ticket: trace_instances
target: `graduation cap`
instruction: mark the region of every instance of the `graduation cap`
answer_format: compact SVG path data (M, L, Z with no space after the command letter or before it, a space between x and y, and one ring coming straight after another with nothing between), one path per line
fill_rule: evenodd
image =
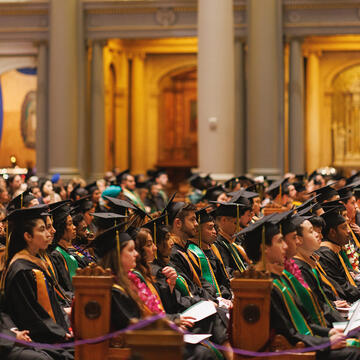
M48 206L50 210L51 211L59 206L68 203L66 204L71 204L71 201L69 200L62 200L60 201L48 204Z
M114 213L108 212L95 212L90 215L94 216L94 221L97 227L102 230L107 229L120 223L122 219L126 218L126 216Z
M305 185L301 182L296 182L294 183L293 184L293 185L295 189L298 193L306 191L306 189Z
M91 183L85 186L85 187L83 188L87 190L89 194L91 194L95 191L98 190L97 182L95 181Z
M340 197L340 198L344 199L345 202L353 196L354 196L353 191L354 188L360 184L359 180L358 182L354 182L340 189L338 189L338 193Z
M121 184L123 176L126 175L130 175L130 169L127 169L123 171L116 175L116 178L117 184Z
M342 224L347 221L346 220L341 214L339 208L340 207L335 207L328 210L321 215L321 216L324 220L326 224L326 229L328 230L331 228L335 228L339 225ZM325 230L325 232L325 237L327 234Z
M306 172L305 174L295 174L295 178L296 182L298 182L303 183L304 181L305 179L306 181L307 176Z
M180 210L187 205L186 204L185 202L174 202L174 199L176 195L176 191L170 198L167 204L163 210L161 214L166 216L166 225L172 225L172 224Z
M318 170L315 170L309 175L308 180L310 181L318 175L321 175L316 171Z
M71 214L71 211L72 209L69 202L64 202L51 210L50 213L53 219L54 225L54 227L64 221L67 217L67 216Z
M259 194L255 192L244 190L240 190L227 195L231 195L232 197L229 201L229 202L234 203L239 203L243 204L249 208L251 209L252 205L252 199L260 196L259 195Z
M20 209L24 207L28 207L30 204L30 202L36 198L31 192L29 188L22 193L14 198L8 203L7 208L6 208L8 212L12 211L16 209Z
M70 194L70 199L74 201L76 201L77 196L79 196L81 198L87 195L88 195L88 193L86 189L81 187L80 183L79 185L78 183L73 189Z
M118 225L111 227L95 237L95 239L86 247L93 248L96 254L101 258L113 249L117 248L118 256L119 266L121 266L120 257L120 244L127 241L134 240L129 233L122 231L124 224L118 224Z
M219 196L224 193L226 193L226 191L223 185L219 184L219 185L214 186L207 189L205 194L203 198L203 200L212 201L216 201L218 197Z
M153 239L155 246L157 243L157 232L159 228L159 227L167 225L166 224L166 216L164 215L160 215L160 216L152 220L151 220L142 226L142 227L147 229L151 231Z
M360 178L360 171L357 171L357 172L348 178L346 179L346 183L347 185L352 183L356 180L358 179L356 178Z
M131 209L134 213L140 217L140 218L145 219L146 216L152 219L150 215L149 215L136 205L128 200L124 200L107 196L103 197L109 201L109 205L113 212L117 214L128 216L128 209Z
M235 187L236 184L240 183L240 181L238 177L234 177L224 182L224 186L227 188L231 189Z
M50 213L48 211L48 206L45 204L40 204L42 205L38 205L28 208L22 208L16 209L9 214L7 216L4 220L5 221L9 221L16 224L18 222L22 223L24 220L28 220L40 218L46 216L50 216Z
M288 180L288 178L283 178L285 179L282 179L275 181L268 187L267 192L272 198L273 199L275 199L279 193L281 197L284 192L283 189Z
M340 198L340 199L323 203L322 206L322 207L324 211L325 212L329 210L337 208L341 212L346 210L346 208L344 204L344 201L346 201L346 199Z
M354 191L353 189L354 195L356 198L357 199L359 199L360 197L360 187L355 188Z
M209 210L213 207L210 205L208 206L203 208L195 212L198 224L200 225L209 222L214 221L213 213Z
M208 183L206 179L202 177L198 174L193 174L188 180L191 186L197 189L202 191L206 189L208 187Z
M94 206L93 202L89 199L91 199L91 195L87 195L77 200L72 203L72 208L78 212L84 213L87 211L91 210Z
M335 196L340 194L332 187L330 185L326 185L322 187L313 191L309 192L309 194L314 194L318 195L317 201L321 203L325 201L329 200Z
M251 224L239 232L232 236L235 237L242 236L242 244L248 257L255 263L259 261L264 253L261 249L262 248L264 249L266 244L269 245L271 244L272 237L280 232L280 230L276 220L272 218L274 218L274 214L270 214L272 215L265 216L259 220ZM264 267L265 269L265 257L263 256Z

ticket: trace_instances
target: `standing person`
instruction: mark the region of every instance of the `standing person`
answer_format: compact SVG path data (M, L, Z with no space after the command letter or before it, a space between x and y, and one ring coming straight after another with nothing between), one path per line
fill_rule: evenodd
M28 334L33 341L47 343L64 342L72 337L61 308L56 298L53 280L48 271L46 264L38 257L40 251L45 251L49 244L50 234L46 228L45 217L49 215L46 211L46 206L36 206L31 208L16 210L9 215L8 219L11 231L11 237L9 241L7 267L5 275L5 312L9 314L19 330L29 330ZM71 355L66 351L59 350L58 353L63 355L65 359L72 359Z

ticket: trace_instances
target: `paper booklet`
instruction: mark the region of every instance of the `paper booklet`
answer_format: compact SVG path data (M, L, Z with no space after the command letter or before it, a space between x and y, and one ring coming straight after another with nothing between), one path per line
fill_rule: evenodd
M196 322L199 321L216 313L216 308L214 304L212 302L208 301L201 301L186 309L182 314L183 316L187 316L196 319L192 321Z
M357 302L356 307L352 314L346 327L344 331L344 334L347 335L352 331L358 328L360 328L360 302Z
M197 344L202 341L211 337L213 335L209 334L185 334L184 337L184 342L191 344Z

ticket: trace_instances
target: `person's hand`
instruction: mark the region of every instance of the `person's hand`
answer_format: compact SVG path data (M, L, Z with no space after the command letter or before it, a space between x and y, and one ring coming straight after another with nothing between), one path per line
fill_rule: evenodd
M30 342L32 341L29 335L29 330L17 331L19 330L12 330L16 335L16 339L19 340L23 341Z
M341 308L350 308L350 304L347 301L343 300L338 300L334 301L335 306Z
M194 322L195 318L187 316L180 315L180 328L184 329L185 331L188 328L192 328L194 326Z
M69 340L73 338L74 334L73 336L73 333L66 333L65 338L65 340Z
M71 314L71 307L64 307L64 311L66 314L66 315L70 316Z
M333 336L331 335L339 334L343 334L344 331L341 329L334 328L330 329L329 333L329 337Z
M176 283L177 275L176 270L171 267L167 266L162 269L162 271L163 275L168 279L166 280L170 288L171 292L172 292L174 288Z
M355 223L350 223L350 226L354 233L358 235L360 235L360 227Z
M331 336L330 337L331 349L333 350L340 349L346 347L346 337L345 335L341 333L338 333Z

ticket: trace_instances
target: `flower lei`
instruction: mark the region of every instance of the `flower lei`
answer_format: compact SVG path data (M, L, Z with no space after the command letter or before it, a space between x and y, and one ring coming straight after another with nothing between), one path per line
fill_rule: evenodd
M302 276L301 271L298 266L293 259L287 259L289 260L285 260L285 270L286 270L292 274L304 287L308 289L309 287L307 283L305 281Z
M135 274L130 271L128 273L128 277L129 279L135 287L138 292L138 294L140 298L152 313L157 314L159 314L163 312L161 308L160 307L160 303L156 296L152 293L145 283L142 282Z
M359 272L359 253L357 252L353 243L349 243L344 246L346 253L347 256L355 272Z

